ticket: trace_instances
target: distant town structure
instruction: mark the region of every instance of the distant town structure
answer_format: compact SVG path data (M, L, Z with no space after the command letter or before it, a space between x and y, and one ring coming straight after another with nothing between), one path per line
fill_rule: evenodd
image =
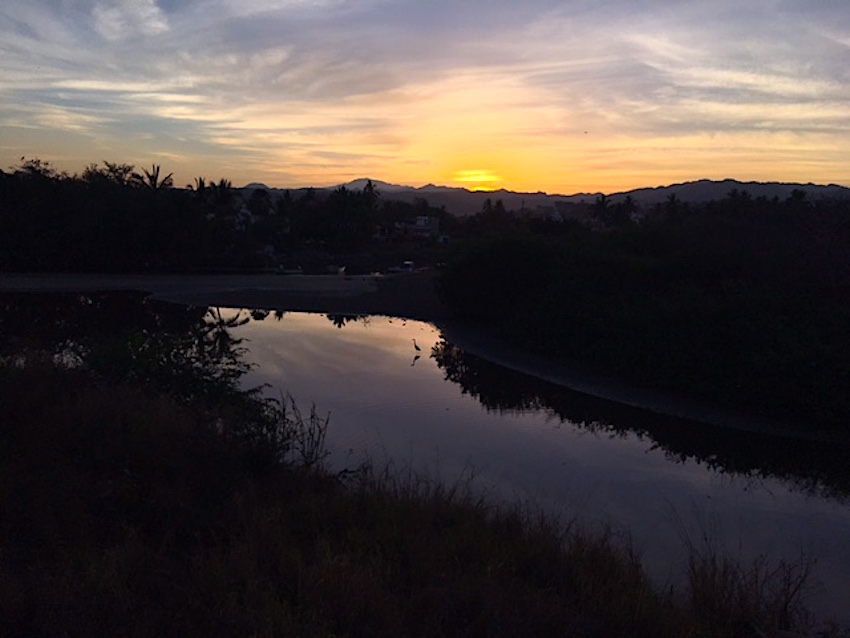
M439 219L434 216L418 216L406 224L409 235L415 239L424 240L432 240L438 238L440 231L440 226Z
M440 219L435 216L418 216L409 220L395 222L391 228L377 227L373 239L380 241L443 241L444 237L440 231Z

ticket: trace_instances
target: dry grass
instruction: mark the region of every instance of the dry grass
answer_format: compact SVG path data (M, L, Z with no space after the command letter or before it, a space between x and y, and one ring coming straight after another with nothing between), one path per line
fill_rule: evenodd
M712 629L712 635L733 636L745 635L748 631L756 635L780 635L784 632L811 627L813 623L804 603L804 595L810 582L815 561L801 552L796 561L779 560L773 564L764 554L748 562L723 553L714 548L710 537L703 536L701 547L686 539L689 552L687 570L690 606L700 623Z

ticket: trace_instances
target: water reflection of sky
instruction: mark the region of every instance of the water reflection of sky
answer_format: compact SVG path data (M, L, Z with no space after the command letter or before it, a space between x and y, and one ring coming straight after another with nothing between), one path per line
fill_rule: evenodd
M351 322L339 329L323 315L288 313L279 322L273 315L239 328L238 335L248 339L249 359L258 365L246 380L249 385L269 383L271 392L290 392L304 411L314 402L320 414L331 413L328 440L333 467L353 466L365 458L403 468L411 467L448 482L474 472L477 487L496 498L527 503L558 514L628 530L658 579L681 571L683 530L697 541L705 530L721 545L736 554L794 558L804 549L819 559L816 576L822 584L814 606L832 612L850 624L850 513L848 505L790 490L777 479L758 479L719 473L697 462L674 463L648 439L629 434L615 438L586 430L542 412L500 413L485 410L477 400L462 393L458 385L444 381L445 374L429 354L441 335L432 325L377 316ZM422 351L414 351L414 337Z

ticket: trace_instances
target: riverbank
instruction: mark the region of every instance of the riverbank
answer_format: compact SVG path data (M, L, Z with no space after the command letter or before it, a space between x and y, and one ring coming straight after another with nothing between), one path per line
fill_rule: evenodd
M439 300L433 286L434 271L421 271L416 273L392 275L279 275L275 274L157 275L110 274L0 274L0 292L140 291L150 293L155 299L191 305L255 308L335 314L364 314L396 316L433 322L448 318L448 311Z
M813 428L809 425L759 417L726 408L720 405L683 398L605 376L591 374L577 366L571 366L520 349L456 321L437 295L434 287L435 271L427 270L409 274L344 276L340 275L278 275L274 274L214 275L3 274L0 278L0 292L25 292L133 290L150 293L156 299L183 304L353 315L388 315L434 323L448 341L486 360L579 392L644 410L721 427L794 439L837 443L850 446L850 434Z

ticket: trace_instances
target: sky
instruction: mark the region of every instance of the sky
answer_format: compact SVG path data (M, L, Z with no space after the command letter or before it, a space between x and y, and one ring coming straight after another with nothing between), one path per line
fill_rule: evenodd
M102 161L161 167L182 187L198 177L230 179L235 186L259 181L272 187L329 186L364 177L413 186L429 184L564 194L619 191L706 178L850 184L850 14L846 0L562 0L3 0L0 6L0 168L6 170L35 157L73 174Z

